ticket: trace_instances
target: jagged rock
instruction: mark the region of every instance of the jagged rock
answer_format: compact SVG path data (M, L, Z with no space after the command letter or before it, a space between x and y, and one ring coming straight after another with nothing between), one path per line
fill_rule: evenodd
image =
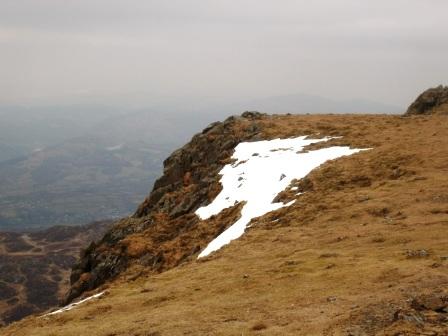
M439 87L429 89L422 93L409 107L405 115L419 115L442 114L448 114L448 87L440 85Z
M397 310L394 315L394 321L404 320L409 322L420 326L424 324L424 317L419 313L414 311L408 310L410 311L402 310Z
M181 190L185 183L188 173L188 186L194 186L205 180L211 181L216 180L217 173L224 166L224 162L231 156L234 148L238 143L249 139L259 132L259 126L237 117L229 117L226 121L213 123L206 128L203 132L196 134L188 144L176 151L164 161L164 175L155 182L153 190L149 196L139 207L134 215L137 219L147 215L154 209L160 209L175 216L184 213L209 201L206 193L199 193L193 188L189 190L182 190L184 193L180 194L172 192ZM262 114L255 112L246 112L242 115L249 119L261 118ZM234 128L236 124L247 125L243 130ZM188 202L183 201L188 194Z
M263 113L261 113L257 111L244 111L241 116L244 118L251 119L260 119L267 114Z

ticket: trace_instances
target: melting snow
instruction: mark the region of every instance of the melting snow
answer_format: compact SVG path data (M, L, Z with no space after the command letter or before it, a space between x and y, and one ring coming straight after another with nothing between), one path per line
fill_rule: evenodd
M361 151L362 150L338 146L300 153L305 146L315 143L327 141L332 138L314 139L306 139L306 136L288 139L280 139L252 142L246 142L238 144L232 157L236 162L226 165L220 172L221 178L220 182L223 188L220 194L207 206L199 208L195 213L203 220L219 213L224 209L232 206L239 202L247 201L242 209L240 219L217 237L199 254L198 258L204 257L217 250L231 241L240 237L252 219L283 207L289 206L295 202L283 203L273 203L273 199L282 191L286 189L294 179L300 179L306 176L314 169L327 161Z
M96 298L98 298L104 294L104 292L102 292L86 298L77 302L70 304L60 309L49 313L42 316L49 316L61 313L72 309L81 304Z

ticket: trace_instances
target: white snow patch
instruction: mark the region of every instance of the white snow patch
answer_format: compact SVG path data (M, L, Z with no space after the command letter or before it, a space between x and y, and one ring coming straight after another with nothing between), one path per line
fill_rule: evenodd
M100 292L100 293L93 295L77 302L73 303L70 304L60 309L49 313L42 316L42 317L49 316L57 314L71 310L77 306L81 304L91 300L97 298L101 297L106 292Z
M347 147L338 146L300 153L304 147L311 144L330 140L332 138L310 139L305 136L289 139L280 139L252 142L244 142L237 145L232 157L236 162L227 165L220 171L222 190L212 203L207 206L199 208L195 213L203 220L207 219L234 205L239 202L247 201L242 209L240 219L217 237L199 254L198 258L204 257L217 250L231 241L240 237L252 219L283 207L290 206L294 201L287 203L272 203L273 199L282 191L286 189L294 179L300 179L306 176L314 169L327 161L358 152L362 149L351 149Z

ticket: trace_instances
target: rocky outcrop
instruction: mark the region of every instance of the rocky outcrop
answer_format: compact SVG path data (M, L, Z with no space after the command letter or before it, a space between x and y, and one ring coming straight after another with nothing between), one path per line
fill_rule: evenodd
M252 139L261 129L255 121L263 116L257 112L246 112L240 117L230 117L226 121L213 123L206 128L201 133L194 136L190 142L180 149L176 151L164 161L164 175L155 182L153 190L149 196L139 207L133 217L137 218L145 217L155 209L174 218L192 211L205 203L218 192L217 173L230 158L234 148L240 141ZM183 191L180 195L179 191Z
M419 115L442 114L448 114L448 87L440 85L439 87L429 89L422 93L409 107L405 115L409 116L412 115Z
M91 290L122 273L131 265L142 265L147 270L158 272L175 266L199 252L204 245L218 235L239 216L238 205L205 222L199 220L194 211L200 207L209 203L220 191L219 177L218 173L226 163L230 162L234 148L240 141L258 140L261 129L260 120L267 117L257 112L246 112L239 116L230 117L223 122L215 122L193 137L189 143L175 152L165 160L163 176L156 181L150 194L138 208L133 216L117 222L113 228L109 230L101 241L90 245L81 255L71 274L71 288L65 301L66 304L86 291Z

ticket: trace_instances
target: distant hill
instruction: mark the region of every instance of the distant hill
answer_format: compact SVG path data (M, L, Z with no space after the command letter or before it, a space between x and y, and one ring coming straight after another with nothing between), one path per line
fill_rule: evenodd
M169 153L169 148L160 145L155 148L145 142L125 142L88 137L70 139L59 145L47 148L24 157L0 163L0 230L18 230L47 227L54 225L78 225L106 218L120 218L134 211L142 196L146 194L160 171L163 158Z
M0 105L0 162L30 154L34 151L50 146L58 144L66 140L83 135L91 129L92 125L95 125L104 120L124 113L119 109L111 107L87 105L43 106L35 106L29 107L5 105Z
M163 159L190 136L202 122L193 118L174 117L170 115L158 115L151 111L145 110L106 118L99 122L86 123L85 116L79 116L83 125L72 125L75 130L65 133L63 128L46 140L51 144L24 155L0 162L0 230L19 231L26 229L48 227L54 225L79 225L106 218L120 218L134 212L142 197L150 190L155 179L161 172ZM48 125L37 126L36 132L44 132ZM52 114L48 113L49 120L42 116L44 124L50 122ZM69 117L64 119L65 127L70 128ZM81 134L76 137L63 139L72 134ZM30 137L41 138L37 133Z
M291 95L275 96L264 98L251 100L236 104L236 107L244 108L244 110L254 110L262 112L272 113L313 114L326 114L330 113L339 114L351 113L364 114L399 114L404 112L404 108L397 106L385 104L377 102L360 99L348 100L337 100L314 95L296 94Z

